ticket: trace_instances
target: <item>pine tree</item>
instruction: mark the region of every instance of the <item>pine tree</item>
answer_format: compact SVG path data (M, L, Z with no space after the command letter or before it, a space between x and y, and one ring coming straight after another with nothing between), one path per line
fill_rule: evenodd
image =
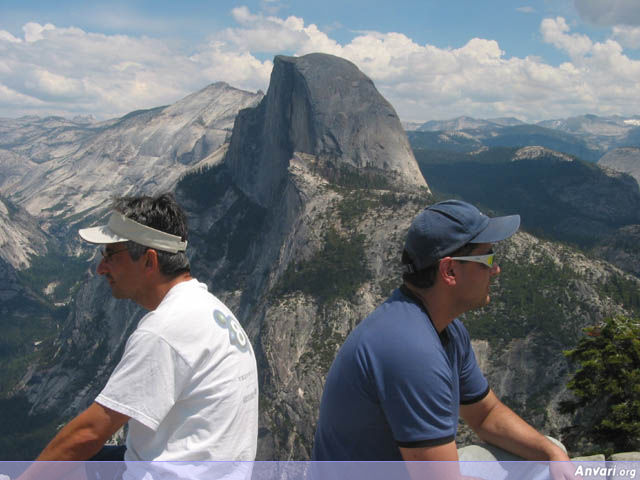
M580 365L567 384L569 390L573 393L574 399L561 403L561 411L590 419L589 423L577 426L581 435L599 445L613 445L616 451L640 450L640 320L621 316L606 318L602 325L584 328L585 335L574 350L564 351L565 357Z

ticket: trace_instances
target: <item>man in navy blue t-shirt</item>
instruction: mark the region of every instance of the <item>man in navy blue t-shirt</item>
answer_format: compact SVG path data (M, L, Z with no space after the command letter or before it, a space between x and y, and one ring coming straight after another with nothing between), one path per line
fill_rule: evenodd
M464 312L484 306L489 302L489 283L501 271L494 259L492 244L510 237L517 231L521 220L518 215L490 218L468 203L449 199L426 208L413 221L407 235L403 257L405 269L403 285L352 331L338 353L327 377L321 403L313 453L313 460L458 460L455 440L459 414L486 441L527 459L568 461L566 453L534 429L498 400L478 367L467 330L457 317Z

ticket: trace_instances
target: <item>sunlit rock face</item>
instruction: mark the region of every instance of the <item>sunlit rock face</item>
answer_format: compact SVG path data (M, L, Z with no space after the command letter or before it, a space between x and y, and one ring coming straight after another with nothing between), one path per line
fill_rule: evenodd
M427 187L420 173L406 136L395 110L379 93L371 80L349 61L328 54L311 54L301 57L276 56L267 94L257 108L241 112L237 120L227 160L233 179L242 190L259 204L266 206L275 202L294 152L314 155L329 170L350 167L384 173L391 182Z
M261 93L252 93L236 89L224 83L215 83L169 106L133 112L121 118L99 123L88 123L57 118L5 120L0 124L4 139L0 141L0 194L26 209L30 214L43 219L51 218L76 220L99 212L108 205L113 195L170 190L183 173L204 161L223 145L230 134L235 117L240 109L255 105L262 97Z

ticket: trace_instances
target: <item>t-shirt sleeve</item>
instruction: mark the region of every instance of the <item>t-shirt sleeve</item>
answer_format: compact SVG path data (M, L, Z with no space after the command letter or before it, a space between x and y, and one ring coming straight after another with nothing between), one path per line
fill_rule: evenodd
M382 355L370 360L370 366L377 371L373 377L381 406L397 444L402 447L425 447L445 444L454 440L457 425L456 408L453 408L452 379L446 358L438 352L430 352L418 342L401 345L395 345L397 338L386 338L382 349L377 346Z
M109 379L105 387L95 400L99 404L135 419L152 430L156 431L161 422L179 398L189 374L189 366L181 356L162 338L152 332L136 330L128 339L122 358Z
M481 400L488 394L490 389L487 381L480 369L477 363L467 330L462 325L461 332L462 342L464 347L460 373L460 403L464 405L472 404Z

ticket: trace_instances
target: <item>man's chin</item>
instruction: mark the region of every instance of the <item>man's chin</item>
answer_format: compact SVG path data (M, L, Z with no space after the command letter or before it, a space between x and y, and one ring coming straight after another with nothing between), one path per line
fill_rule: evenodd
M112 297L118 299L123 299L124 297L123 293L118 290L114 285L110 283L111 293L112 293Z
M475 308L473 309L480 309L486 307L490 302L490 297L488 294L483 301L479 301Z

